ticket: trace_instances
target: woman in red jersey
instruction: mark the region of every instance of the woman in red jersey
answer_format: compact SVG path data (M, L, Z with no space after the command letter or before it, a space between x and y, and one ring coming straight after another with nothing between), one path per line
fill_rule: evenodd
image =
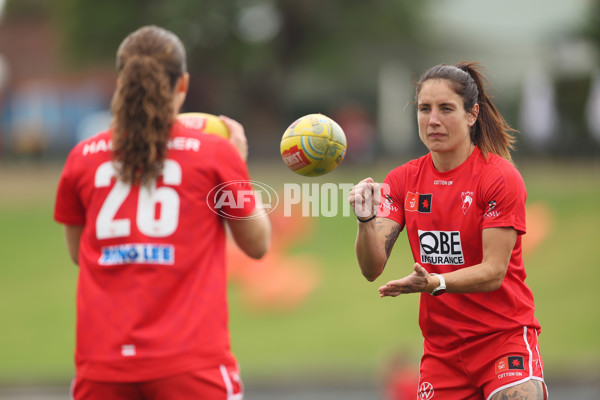
M379 287L380 297L421 292L419 322L424 338L424 353L420 362L419 399L545 399L546 395L542 362L538 347L539 324L534 315L533 294L525 282L526 275L522 259L521 238L525 231L525 210L526 190L521 176L511 161L510 151L513 147L513 129L507 124L486 93L481 72L475 63L461 63L457 65L438 65L427 70L416 84L416 102L419 136L430 153L392 170L381 185L369 177L358 183L350 193L349 200L358 218L356 253L361 272L371 282L382 273L399 233L406 230L415 262L410 275Z
M260 205L255 203L246 163L247 143L243 127L231 118L221 117L230 132L230 140L187 128L175 120L187 94L189 81L184 47L175 34L155 26L145 26L130 34L121 44L117 53L118 80L112 103L113 121L111 128L76 145L67 158L58 187L54 216L65 228L68 252L78 266L76 372L73 387L73 399L242 399L242 389L237 363L230 349L226 295L225 245L227 225L238 246L251 257L260 258L269 249L270 223ZM219 202L213 190L216 186L236 200L245 197L241 204Z

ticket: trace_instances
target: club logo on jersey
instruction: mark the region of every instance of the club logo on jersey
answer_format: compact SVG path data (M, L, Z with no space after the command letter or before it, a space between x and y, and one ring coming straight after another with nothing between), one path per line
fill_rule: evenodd
M433 398L434 394L434 389L432 384L428 382L424 382L419 386L419 390L418 395L419 400L429 400Z
M473 192L472 192L466 191L468 192L462 192L461 194L462 204L462 208L463 214L467 215L466 214L471 205L473 201Z
M126 244L114 246L110 246L102 247L99 262L100 265L144 264L153 264L172 265L174 262L174 246L172 245L138 243L136 244Z
M418 230L420 246L420 259L421 263L425 263L433 265L464 265L464 258L459 231L426 231Z
M488 202L488 208L484 215L484 219L488 219L498 217L501 213L495 209L497 204L496 200L491 200L493 201Z
M405 210L411 212L417 211L423 213L430 213L432 204L432 194L423 194L408 192L406 196L405 203Z
M498 376L498 378L502 378L506 376L521 376L524 374L520 371L525 371L524 360L522 356L509 356L500 359L496 361L495 366L495 372Z

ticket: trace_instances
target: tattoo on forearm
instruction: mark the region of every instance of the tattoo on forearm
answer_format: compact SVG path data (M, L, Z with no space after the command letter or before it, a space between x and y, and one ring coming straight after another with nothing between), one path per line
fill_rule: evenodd
M399 225L395 225L390 232L386 235L385 248L386 256L389 257L393 246L398 237L401 230L401 226Z
M505 389L495 394L490 400L544 400L544 392L543 385L540 381L531 380L530 381L520 384L516 386Z

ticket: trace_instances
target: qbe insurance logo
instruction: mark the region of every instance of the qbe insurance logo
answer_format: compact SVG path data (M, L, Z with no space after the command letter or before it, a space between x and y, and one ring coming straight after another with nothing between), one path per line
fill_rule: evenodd
M355 184L349 183L323 183L285 183L283 187L283 193L279 193L269 185L256 181L237 180L223 183L214 187L207 195L207 202L212 211L225 218L232 219L249 219L258 217L260 214L243 217L238 216L245 214L242 210L249 207L254 203L261 206L267 215L272 212L278 207L283 207L283 217L291 217L298 213L303 217L334 217L340 215L346 217L355 216L348 199ZM370 208L370 213L375 213L379 207L379 200L376 205L357 204L357 208L362 207ZM387 216L389 209L389 205L381 209L377 216ZM381 190L381 195L386 197L387 190ZM385 206L390 202L383 196Z
M420 258L421 263L436 265L464 265L464 258L459 231L426 231L418 230L421 257Z

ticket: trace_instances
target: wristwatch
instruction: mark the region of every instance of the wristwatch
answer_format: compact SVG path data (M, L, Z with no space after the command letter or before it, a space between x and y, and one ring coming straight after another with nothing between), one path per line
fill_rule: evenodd
M434 273L429 274L431 275L438 276L440 283L438 287L434 288L432 292L431 291L431 295L436 296L443 295L446 291L446 285L444 277L442 275Z

